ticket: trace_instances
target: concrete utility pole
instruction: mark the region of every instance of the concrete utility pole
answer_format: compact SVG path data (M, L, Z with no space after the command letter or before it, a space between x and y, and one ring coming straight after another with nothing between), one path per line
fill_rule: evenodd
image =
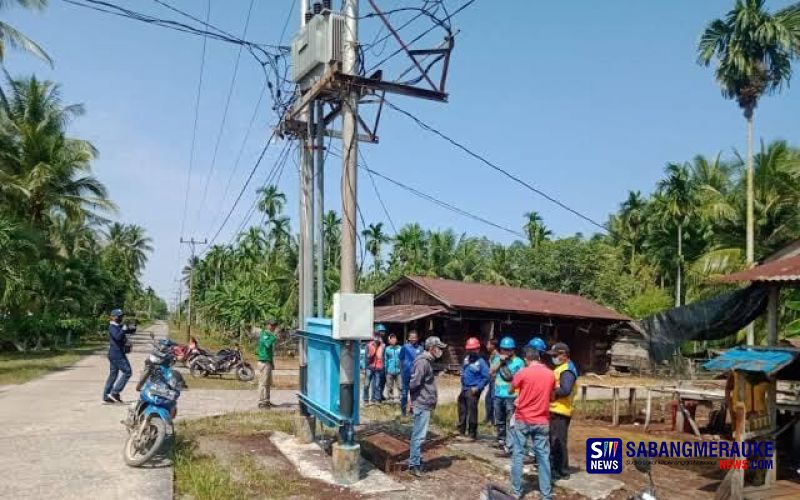
M341 183L342 210L341 253L341 280L340 289L342 293L355 293L357 276L356 259L357 209L358 113L359 89L355 86L349 86L342 108L342 135L343 163ZM340 441L334 445L332 454L334 475L340 483L351 484L359 480L359 468L360 446L354 442L354 430L352 425L346 425L340 431ZM344 14L346 21L344 37L343 74L356 76L358 63L358 0L344 0ZM357 400L358 395L354 393L354 383L356 375L353 368L354 360L354 341L345 341L340 353L340 390L341 412L344 417L351 418L353 414L352 402Z
M324 110L322 101L317 101L317 108L316 113L317 117L316 134L316 159L314 173L315 184L314 193L314 211L315 219L314 226L316 243L315 248L316 270L316 315L323 318L325 314L324 305L325 295L324 252L325 247L323 222L324 218L324 162L325 158L324 143Z
M190 245L191 250L190 265L190 275L189 290L187 314L187 342L190 341L191 334L192 316L193 294L194 269L196 250L196 245L203 245L207 244L207 239L200 241L194 239L184 240L181 236L180 243Z

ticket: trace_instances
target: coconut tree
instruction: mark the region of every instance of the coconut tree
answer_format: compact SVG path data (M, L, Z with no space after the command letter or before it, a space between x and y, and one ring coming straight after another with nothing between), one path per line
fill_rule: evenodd
M746 216L746 256L749 263L754 261L754 222L753 149L753 121L754 111L761 97L778 92L789 84L791 76L791 61L800 54L800 3L796 3L775 13L765 10L765 0L736 0L734 7L724 18L711 21L701 36L697 51L699 64L707 66L716 59L717 65L715 75L725 98L735 99L742 110L747 123Z
M390 239L383 230L383 223L378 223L374 224L370 224L366 229L362 230L362 235L365 240L365 246L367 251L373 257L373 273L378 274L381 269L381 264L382 246L390 241Z
M53 63L49 55L34 41L7 23L0 21L0 63L4 62L6 50L6 44L14 49L18 49L33 55L45 61L52 67ZM34 10L42 10L47 6L48 0L15 0L13 1L4 1L0 2L0 10L7 8L14 4L27 9Z
M524 227L524 231L528 238L530 246L535 249L538 249L541 243L549 238L553 234L544 224L542 217L535 210L524 214L526 221Z
M677 244L675 303L678 308L682 303L683 243L684 227L690 218L694 198L695 188L688 170L687 166L671 163L665 169L667 177L658 183L658 201L664 217L673 224L677 231Z

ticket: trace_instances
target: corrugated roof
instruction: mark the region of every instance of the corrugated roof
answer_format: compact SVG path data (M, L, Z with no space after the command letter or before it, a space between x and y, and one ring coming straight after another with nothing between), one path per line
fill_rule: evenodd
M374 307L374 321L377 323L406 323L447 311L446 307L440 306L418 305L392 305L388 306L378 306Z
M450 308L454 308L552 316L570 317L619 321L629 321L629 318L611 309L580 296L560 293L503 286L463 282L459 281L424 277L405 277Z
M753 282L800 281L800 255L798 255L764 263L753 268L728 275L720 278L719 281L726 282L738 282L749 281Z
M702 367L711 371L725 371L736 370L772 374L791 363L800 353L792 348L757 348L740 346L726 351L719 356L705 363Z

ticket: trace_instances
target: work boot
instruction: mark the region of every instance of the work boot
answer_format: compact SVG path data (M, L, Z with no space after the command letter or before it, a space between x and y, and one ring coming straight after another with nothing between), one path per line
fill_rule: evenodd
M116 403L124 404L124 402L121 398L120 394L111 394L110 397L111 400Z

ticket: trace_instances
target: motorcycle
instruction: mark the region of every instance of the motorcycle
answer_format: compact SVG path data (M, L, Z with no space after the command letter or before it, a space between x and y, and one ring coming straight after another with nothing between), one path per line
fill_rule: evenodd
M232 349L223 349L213 356L203 355L196 356L190 363L190 372L193 377L206 377L210 375L222 375L230 372L235 371L237 377L240 381L247 382L253 380L255 376L255 372L251 364L245 361L237 343Z
M123 457L128 466L139 467L154 457L161 449L169 435L174 435L173 420L177 412L176 404L182 390L186 389L186 385L181 374L171 368L175 358L171 353L172 342L166 339L155 341L151 332L153 343L153 350L145 361L145 369L136 387L140 394L140 398L129 410L126 418L123 422L129 434L123 450Z

